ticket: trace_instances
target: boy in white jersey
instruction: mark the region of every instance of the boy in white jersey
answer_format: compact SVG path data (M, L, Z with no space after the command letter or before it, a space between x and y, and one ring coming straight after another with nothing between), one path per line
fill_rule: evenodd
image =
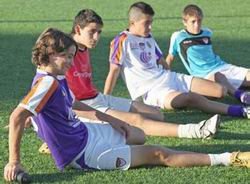
M64 75L69 68L77 48L76 44L70 37L55 29L49 28L42 33L38 39L33 49L32 56L32 61L38 68L37 73L33 80L32 89L12 113L10 117L9 138L9 160L4 169L4 177L6 181L13 181L18 173L23 170L20 157L20 147L23 129L26 119L34 114L38 128L38 135L42 140L47 142L57 166L61 170L68 166L78 169L91 169L108 170L115 169L126 170L131 167L136 167L144 165L158 165L178 167L203 166L214 165L234 165L246 167L250 167L250 152L239 152L216 154L206 154L189 152L177 151L154 145L129 145L129 140L125 136L134 131L126 125L126 124L100 112L89 108L73 98L66 81L61 75ZM78 115L81 115L82 110L87 110L93 115L93 119L105 121L109 121L109 124L105 124L85 123L78 120L71 108L78 110ZM142 139L144 138L142 133Z
M139 3L131 7L129 11L129 28L121 33L111 42L110 55L110 69L105 83L104 94L111 94L120 72L126 84L132 98L135 99L142 97L145 103L149 105L157 106L164 109L175 109L187 107L197 108L206 112L224 114L239 117L247 117L248 115L247 107L240 105L229 105L209 100L201 95L213 97L221 97L226 93L220 85L211 81L173 72L167 69L167 64L163 58L162 53L154 39L151 33L154 11L150 6L144 6Z
M229 64L222 60L219 56L215 54L212 48L212 44L211 40L212 32L209 28L202 28L203 13L201 8L196 5L190 4L185 7L182 13L183 22L185 29L176 32L172 34L169 49L169 53L166 58L169 68L176 55L180 55L179 56L190 75L207 79L217 82L224 86L228 89L229 94L233 96L239 100L243 103L249 105L250 103L250 93L239 89L241 87L250 87L250 74L249 69Z

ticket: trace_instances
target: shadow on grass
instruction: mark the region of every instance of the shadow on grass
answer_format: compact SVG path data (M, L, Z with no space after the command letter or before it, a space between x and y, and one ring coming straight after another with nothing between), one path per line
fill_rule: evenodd
M250 140L250 134L240 133L233 133L221 131L219 131L215 138L215 139L228 140Z
M89 171L75 170L71 169L73 170L67 170L63 172L53 173L45 173L35 174L31 174L31 178L32 182L37 183L56 183L65 182L72 183L72 181L75 181L75 177L77 177L83 175L87 173L90 173L94 171Z

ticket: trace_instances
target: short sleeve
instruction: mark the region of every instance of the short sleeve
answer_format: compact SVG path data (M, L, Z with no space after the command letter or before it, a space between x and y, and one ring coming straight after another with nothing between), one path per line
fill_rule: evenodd
M46 104L50 98L54 93L58 87L58 83L53 77L49 76L46 76L39 79L38 79L34 86L33 86L29 92L20 103L19 106L20 106L26 109L35 115L41 111Z
M110 63L116 64L118 65L122 65L126 56L126 49L125 42L127 38L127 34L123 33L117 36L111 41L110 48L110 52L109 59Z
M176 32L172 34L170 41L169 50L169 54L174 55L172 56L176 56L178 53L177 46L178 48L177 41L178 32Z

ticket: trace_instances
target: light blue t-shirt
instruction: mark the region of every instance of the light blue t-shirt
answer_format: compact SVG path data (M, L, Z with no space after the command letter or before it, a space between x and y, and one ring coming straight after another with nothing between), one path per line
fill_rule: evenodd
M211 30L207 29L202 29L200 33L195 35L187 32L187 31L183 29L183 30L172 33L169 50L169 54L175 56L178 54L182 61L185 67L189 73L190 74L197 77L204 77L211 72L218 69L218 68L222 67L225 63L219 56L215 54L212 47L211 38L212 33Z

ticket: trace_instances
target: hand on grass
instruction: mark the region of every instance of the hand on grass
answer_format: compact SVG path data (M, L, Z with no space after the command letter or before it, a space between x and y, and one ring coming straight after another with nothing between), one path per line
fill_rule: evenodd
M24 171L24 170L19 162L10 163L9 161L8 165L7 163L4 169L4 177L6 181L14 181L16 176L18 172L23 171Z

